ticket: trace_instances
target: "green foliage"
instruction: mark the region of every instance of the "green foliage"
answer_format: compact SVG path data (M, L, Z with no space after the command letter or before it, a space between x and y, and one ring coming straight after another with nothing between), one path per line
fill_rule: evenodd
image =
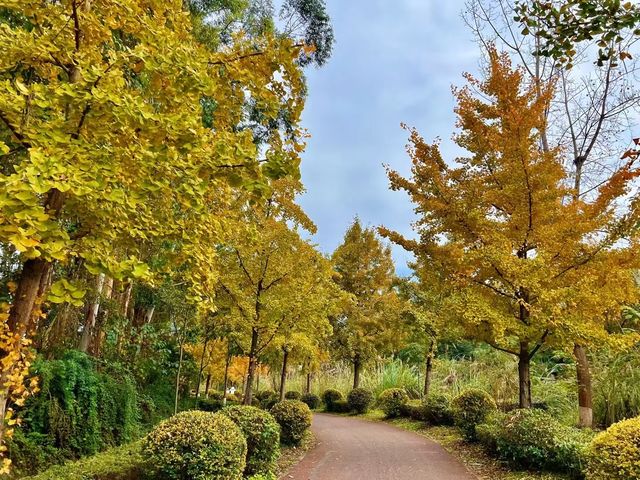
M596 358L594 362L593 376L594 392L594 419L599 425L609 426L622 420L640 415L640 352L637 347L617 355L606 354Z
M146 463L142 454L142 441L137 442L114 448L90 457L63 465L55 466L38 475L29 478L29 480L152 480L150 472L150 466Z
M240 428L244 435L247 443L247 457L244 475L267 474L273 471L279 454L280 436L280 428L273 416L261 409L250 406L234 406L223 409L222 413L228 417Z
M333 401L330 411L336 413L350 413L351 409L348 402L345 400L338 400L334 402Z
M508 461L515 466L529 469L540 470L558 471L578 475L583 470L587 441L584 434L576 428L562 425L548 413L537 409L519 409L505 416L492 416L488 426L481 429L477 433L482 442L491 448L492 436L495 440L495 450L500 458Z
M124 370L115 367L105 368L100 372L91 358L81 352L69 351L59 360L37 359L32 372L40 377L40 392L28 401L21 413L24 419L22 431L11 444L10 455L18 468L27 473L35 473L43 467L64 458L70 459L93 454L109 446L114 446L134 440L139 427L139 416L138 397L134 381Z
M371 391L367 389L363 388L355 388L348 393L347 400L350 410L351 410L359 414L362 414L367 412L373 401L373 395Z
M450 398L446 395L438 393L431 393L424 401L424 409L425 421L432 425L451 425L453 422L453 417L451 409L451 403Z
M632 419L625 420L615 424L599 434L593 439L589 447L589 458L586 477L590 480L624 480L640 478L640 416Z
M260 407L266 410L270 410L279 400L278 395L275 391L271 390L264 390L257 393L254 398L258 400Z
M172 480L240 480L245 467L247 444L242 432L231 419L220 413L193 411L186 411L178 414L159 424L144 440L144 453L149 462L165 477Z
M343 396L341 392L337 390L333 389L328 389L323 392L322 396L322 400L325 406L326 411L333 412L333 405L338 401L342 400Z
M288 400L300 400L302 396L299 391L289 391L285 393L284 398Z
M313 410L319 407L321 403L321 400L319 396L315 394L311 393L306 393L301 396L301 401L308 405L308 407L312 410Z
M399 359L395 359L384 363L380 363L363 377L362 384L374 392L378 396L386 389L395 388L404 389L411 398L419 398L422 388L422 380L420 370L414 365L410 365Z
M296 400L286 400L277 403L271 410L271 413L281 427L281 442L287 445L299 445L302 440L307 429L311 426L312 414L308 406L303 402Z
M401 411L400 416L420 421L425 421L425 413L424 404L419 400L410 400L406 404L402 405L400 411Z
M377 404L384 412L387 418L393 418L401 415L403 406L410 400L405 390L396 388L391 388L383 391L379 396L377 400Z
M475 429L476 425L483 423L489 414L497 410L495 402L491 396L482 390L470 389L462 393L453 399L452 404L452 412L455 424L461 429L466 438L471 440L475 439Z

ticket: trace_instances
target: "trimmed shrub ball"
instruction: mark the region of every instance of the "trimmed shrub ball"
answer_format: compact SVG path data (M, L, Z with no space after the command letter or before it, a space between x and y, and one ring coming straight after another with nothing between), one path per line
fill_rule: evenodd
M489 414L487 423L492 426L487 428L480 425L476 425L476 436L486 444L490 446L489 435L495 434L495 450L501 458L519 467L523 467L527 469L569 472L574 476L579 476L583 468L585 452L588 441L585 436L588 432L562 424L547 412L537 409L519 409L504 415Z
M334 403L343 399L343 395L340 391L333 389L326 389L322 395L322 399L325 406L325 410L330 412L333 411L333 405Z
M245 466L247 446L243 433L235 423L223 414L199 411L186 411L178 414L160 423L144 440L144 453L148 460L165 478L173 480L241 480Z
M308 406L303 402L296 400L285 400L275 404L271 411L271 413L281 427L281 442L288 445L299 445L307 429L311 426L312 414Z
M432 425L453 425L453 418L451 408L451 403L449 397L443 394L434 393L429 395L424 401L424 413L425 421Z
M312 393L306 393L301 396L301 401L305 403L309 406L309 408L313 410L319 407L321 403L321 400L319 396Z
M360 414L366 413L371 405L373 401L373 395L371 391L367 389L363 388L354 388L348 395L347 400L350 410Z
M330 410L334 413L350 413L351 409L348 402L345 400L338 400L332 404L332 410Z
M240 429L243 433L247 442L247 458L244 475L267 474L273 471L279 456L280 430L279 424L270 413L252 406L239 406L225 408L222 413L231 419Z
M489 415L497 410L495 402L491 396L483 390L475 389L470 389L463 392L453 399L452 404L452 411L455 424L461 429L465 437L469 440L475 440L476 437L475 430L476 425L483 424Z
M284 398L288 400L300 400L302 395L299 392L295 391L289 391L285 393Z
M587 480L627 480L640 478L640 416L616 423L603 432L599 433L592 441L588 449L589 457L587 472Z
M382 392L378 398L378 404L385 414L387 418L399 417L403 411L403 407L409 402L409 398L404 389L394 388L390 388Z

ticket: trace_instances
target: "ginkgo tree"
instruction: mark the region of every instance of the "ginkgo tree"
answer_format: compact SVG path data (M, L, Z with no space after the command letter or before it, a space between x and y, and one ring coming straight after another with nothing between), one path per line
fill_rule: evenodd
M353 385L356 389L359 385L362 367L379 353L390 350L400 341L400 328L401 301L394 288L395 270L390 248L382 243L373 229L363 228L357 217L345 233L343 243L337 247L332 256L335 272L335 281L346 293L350 294L350 301L345 304L339 314L332 318L334 333L332 340L332 347L336 357L349 361L353 367Z
M10 303L2 317L0 416L4 417L7 399L22 393L21 381L28 333L38 319L42 300L78 302L84 294L78 283L62 280L49 287L53 263L79 259L92 274L103 273L118 280L128 277L151 279L154 275L144 256L147 244L161 241L168 246L164 270L181 264L190 287L189 299L209 306L216 275L212 262L216 245L231 228L227 207L238 188L259 196L268 191L267 178L297 174L303 134L297 126L304 99L304 85L298 60L300 49L287 37L264 36L245 39L240 32L217 52L195 41L189 16L180 1L140 0L115 1L65 0L57 2L3 0L0 7L11 20L0 25L0 194L0 242L20 251L21 268ZM242 128L247 119L247 103L259 106L260 116L251 123L270 127L286 110L288 131L273 129L259 149L250 128Z
M455 293L447 307L456 314L467 336L483 341L518 358L520 407L531 407L530 363L533 357L546 343L570 350L576 341L586 344L626 340L609 334L604 320L638 295L632 272L637 266L635 226L638 222L636 201L624 208L624 202L640 172L632 159L621 167L597 192L590 201L574 196L558 150L546 151L540 148L540 133L545 127L545 114L554 85L547 85L541 95L536 85L527 85L521 71L512 69L509 59L495 51L490 51L490 64L484 81L467 75L470 86L456 90L458 124L461 130L454 139L469 154L450 165L442 158L438 144L429 144L415 130L411 130L409 152L412 162L412 176L408 179L393 171L388 171L392 189L407 191L415 205L419 218L415 225L419 238L414 241L387 229L381 229L384 235L416 254L424 267L439 271Z
M256 370L260 357L278 336L296 333L318 338L330 334L329 316L340 299L340 292L333 282L331 263L318 252L313 245L301 238L296 226L304 224L311 228L309 220L291 201L293 192L290 185L274 185L274 194L264 202L247 211L246 229L229 244L222 247L219 257L221 276L219 282L222 301L229 305L235 332L242 332L243 348L249 362L244 398L244 404L251 404Z

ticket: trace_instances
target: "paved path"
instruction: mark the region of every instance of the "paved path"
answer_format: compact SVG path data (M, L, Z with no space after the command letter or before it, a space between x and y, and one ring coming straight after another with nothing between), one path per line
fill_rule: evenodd
M381 422L374 422L353 418L322 414L314 414L312 429L316 437L318 444L306 454L300 463L290 469L281 479L286 480L477 480L462 464L450 455L438 444L424 437Z

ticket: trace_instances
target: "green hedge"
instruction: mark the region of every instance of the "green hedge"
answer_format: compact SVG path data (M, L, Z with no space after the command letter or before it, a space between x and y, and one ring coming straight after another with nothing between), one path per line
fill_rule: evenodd
M94 454L107 448L130 442L135 439L140 429L139 397L134 380L125 370L113 366L99 370L91 357L77 351L69 351L59 360L37 359L31 372L39 377L40 392L29 399L19 413L24 420L19 434L8 443L9 455L18 473L33 474L52 464Z
M232 406L222 410L223 414L230 418L240 429L243 433L247 442L247 457L245 475L268 474L274 470L280 451L280 429L279 425L271 414L253 406Z
M640 416L616 423L596 436L592 441L589 447L589 459L587 471L587 479L592 480L623 480L640 478Z
M587 453L587 446L592 435L589 430L582 430L561 424L547 412L537 409L521 409L505 414L495 412L489 415L486 422L476 426L476 438L489 452L495 454L501 459L516 467L541 471L550 471L566 473L574 477L581 477L586 465Z
M350 410L360 414L366 413L369 409L373 401L373 394L370 390L363 388L354 388L348 395L347 400Z
M305 403L297 400L285 400L278 403L271 409L271 413L281 427L281 442L288 445L298 445L304 437L305 433L311 425L312 415L311 411Z
M28 480L152 480L150 469L146 463L142 454L142 442L138 441L124 446L113 448L97 455L62 465L55 466L38 475L28 478Z
M378 405L389 419L395 417L402 415L404 406L409 402L409 398L404 389L395 388L391 388L383 391L378 398Z
M424 401L424 420L432 425L453 425L453 415L451 409L451 402L448 396L443 394L433 393L428 396Z
M165 478L171 480L241 480L245 467L247 448L247 443L241 430L233 421L223 414L198 411L187 411L178 414L162 422L145 438L143 452L151 465Z
M452 400L452 412L455 423L462 431L465 437L470 440L474 440L476 436L475 426L483 423L489 415L497 410L495 402L491 396L483 390L475 389L470 389L463 392Z
M322 394L322 400L325 406L325 410L329 412L333 411L333 407L334 403L343 400L343 396L341 392L337 390L333 389L326 389Z

